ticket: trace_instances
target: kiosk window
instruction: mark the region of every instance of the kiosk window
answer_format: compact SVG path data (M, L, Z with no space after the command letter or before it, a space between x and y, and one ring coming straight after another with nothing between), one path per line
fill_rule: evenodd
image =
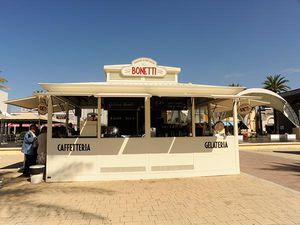
M97 102L97 98L92 96L61 96L60 99L66 103L60 106L62 111L58 113L56 113L55 117L61 123L54 123L53 131L53 138L59 138L82 137L97 137L97 123L98 117Z
M191 102L190 98L164 97L151 97L151 120L152 136L159 137L178 137L191 136Z
M136 98L114 97L103 97L102 100L103 112L102 116L105 123L102 127L102 134L101 136L106 138L111 137L143 137L145 133L145 121L144 102L144 98Z

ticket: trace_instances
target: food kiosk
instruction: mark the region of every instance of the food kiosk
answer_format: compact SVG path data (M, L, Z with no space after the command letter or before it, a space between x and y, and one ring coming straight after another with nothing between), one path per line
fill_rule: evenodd
M35 94L32 98L37 103L41 113L48 114L46 182L69 181L148 179L239 174L240 170L239 161L238 134L238 108L243 100L255 99L255 96L245 95L238 95L246 89L242 87L216 86L177 82L181 69L177 67L162 66L152 59L148 58L140 58L133 60L131 64L111 65L105 65L104 70L107 82L67 83L41 83L42 88L47 92ZM71 109L77 117L77 134L73 135L66 134L66 127L64 130L53 127L52 116L54 112L63 111L67 114L65 127L69 126L68 115ZM221 121L226 115L233 117L233 130L224 129L224 125ZM87 117L83 119L82 114L86 108L93 112ZM22 106L20 101L14 104ZM226 106L220 103L227 102Z

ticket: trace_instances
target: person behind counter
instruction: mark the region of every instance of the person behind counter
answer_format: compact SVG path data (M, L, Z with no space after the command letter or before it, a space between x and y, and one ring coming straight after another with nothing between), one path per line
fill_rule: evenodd
M74 128L72 123L69 123L67 128L68 136L72 136L77 135L77 133Z
M24 153L25 157L25 163L23 173L24 176L29 176L29 167L36 164L37 150L37 145L36 141L37 139L36 134L38 129L36 125L35 124L31 124L33 125L30 125L29 131L25 134L24 139L22 146L22 152Z
M61 125L62 126L57 126L53 127L52 132L52 137L55 138L66 138L68 135L67 130L65 126Z

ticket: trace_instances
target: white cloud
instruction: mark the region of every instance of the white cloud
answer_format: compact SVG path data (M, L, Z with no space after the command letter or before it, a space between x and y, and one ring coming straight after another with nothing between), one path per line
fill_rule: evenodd
M300 68L287 68L283 70L282 69L282 73L292 74L293 73L300 73Z

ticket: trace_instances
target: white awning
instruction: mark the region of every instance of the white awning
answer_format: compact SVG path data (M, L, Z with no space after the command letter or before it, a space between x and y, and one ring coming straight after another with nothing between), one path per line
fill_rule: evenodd
M239 100L240 104L246 104L244 103L251 105L252 107L261 106L269 106L281 112L297 127L299 127L299 121L297 116L291 106L290 106L286 100L279 95L269 90L260 88L252 88L240 92L236 95L241 99ZM216 100L218 101L214 101L212 105L214 112L223 112L232 110L232 104L233 104L232 100ZM250 97L255 97L254 99Z
M38 97L34 96L32 96L30 97L22 98L9 100L4 102L6 104L12 105L24 108L31 109L36 109L39 103L39 101Z
M15 115L6 116L0 119L3 121L15 121L13 122L22 121L36 121L40 120L43 121L47 121L47 119L48 119L46 115L38 115L38 113L28 112L30 113L23 113ZM53 122L58 122L60 121L54 118L53 117Z
M39 102L40 101L38 95L34 96L32 96L24 98L14 99L6 101L3 103L7 104L28 109L32 109L34 110L38 108ZM53 112L60 112L65 110L65 104L64 106L65 101L62 100L57 98L52 98L53 104ZM69 106L69 110L74 109L74 106L70 105Z
M151 95L146 93L97 93L97 94L93 96L97 97L151 97Z
M281 112L297 127L299 127L299 120L297 116L292 108L284 98L283 98L279 95L269 90L260 88L253 88L242 91L237 95L241 96L245 95L256 96L260 96L262 101L267 102L269 102L269 105L275 109ZM265 104L260 104L263 105Z

